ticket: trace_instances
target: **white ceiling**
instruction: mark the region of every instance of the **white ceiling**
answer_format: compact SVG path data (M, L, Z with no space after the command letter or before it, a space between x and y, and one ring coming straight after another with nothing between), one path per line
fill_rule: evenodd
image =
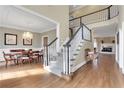
M41 33L46 31L51 30L56 28L56 24L52 22L47 19L43 18L33 14L34 13L31 13L16 7L17 6L0 6L0 26L2 27L6 27L18 29L23 30L35 32Z
M107 26L99 27L95 28L92 30L94 34L94 37L104 37L115 36L117 29L117 24L115 23L116 24L112 24Z

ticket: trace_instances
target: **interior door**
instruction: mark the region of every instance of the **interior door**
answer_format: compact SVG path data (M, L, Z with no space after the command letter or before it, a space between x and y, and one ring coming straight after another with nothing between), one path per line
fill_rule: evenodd
M44 64L47 65L48 65L48 57L47 59L48 53L48 48L46 47L48 44L48 37L43 37L43 40L42 45L44 48L44 54L45 52L44 56L45 54L44 59Z
M44 37L43 40L43 47L47 46L48 44L48 37Z

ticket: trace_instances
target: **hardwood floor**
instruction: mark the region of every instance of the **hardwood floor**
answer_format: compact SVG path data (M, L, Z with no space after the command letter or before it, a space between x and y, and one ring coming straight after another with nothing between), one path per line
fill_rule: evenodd
M39 64L27 64L23 66L13 66L13 69L12 67L7 69L0 69L0 87L29 87L29 88L33 87L44 88L48 87L53 88L66 88L71 87L71 88L96 87L124 87L124 77L119 70L118 66L115 62L114 57L114 55L100 55L98 60L93 62L89 62L78 70L78 71L75 72L75 75L72 81L68 82L42 69L42 66ZM14 72L16 73L13 73Z

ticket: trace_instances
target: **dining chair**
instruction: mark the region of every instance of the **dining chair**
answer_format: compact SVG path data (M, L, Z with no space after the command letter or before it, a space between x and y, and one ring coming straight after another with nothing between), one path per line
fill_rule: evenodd
M43 50L39 51L33 51L34 55L38 57L38 62L41 62L43 59Z
M40 62L41 60L43 62L44 58L43 60L43 51L42 49L39 53Z
M6 64L6 69L7 67L9 62L14 62L16 66L16 63L17 59L13 56L15 55L10 54L6 54L4 51L3 54Z
M19 58L18 57L18 62L22 61L20 62L23 63L23 64L27 62L30 63L31 63L31 60L29 56L27 51L22 51L22 52Z
M32 61L33 62L39 62L38 56L34 54L35 53L31 50L30 49L28 55L29 53L29 57Z

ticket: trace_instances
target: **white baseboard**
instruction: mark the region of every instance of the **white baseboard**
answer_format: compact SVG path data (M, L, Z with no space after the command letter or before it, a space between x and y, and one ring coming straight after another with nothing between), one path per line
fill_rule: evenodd
M44 69L51 73L53 73L53 74L58 76L61 77L61 74L58 73L51 70L49 66L47 66L45 67L44 65Z
M71 71L74 72L84 65L85 63L86 65L86 61L82 62L74 67L73 67ZM53 71L52 72L49 66L45 66L47 67L44 66L45 71L46 69L49 73L50 72L60 77L61 77L61 74L57 73Z
M122 73L124 74L124 69L122 69Z
M71 71L74 72L84 65L85 63L86 65L86 61L82 62L74 67L73 67Z

